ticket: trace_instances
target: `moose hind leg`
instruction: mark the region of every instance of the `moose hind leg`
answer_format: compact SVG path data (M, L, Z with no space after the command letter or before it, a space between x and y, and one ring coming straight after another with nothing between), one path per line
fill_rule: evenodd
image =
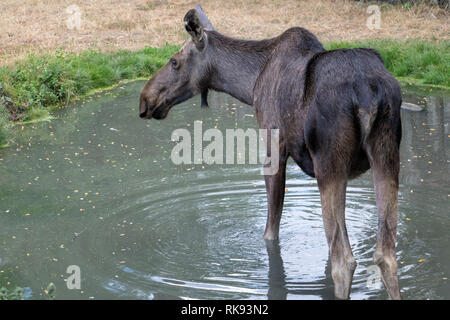
M348 299L350 295L353 276L356 266L356 260L354 259L350 244L345 223L345 203L347 180L345 176L341 178L325 179L318 178L322 207L322 213L327 241L329 246L331 265L331 272L334 284L334 290L336 298L344 299Z
M376 200L378 212L378 229L376 247L373 259L380 269L383 282L391 299L401 299L397 273L396 248L397 221L398 219L398 183L399 163L398 144L388 141L383 142L375 145L372 152L369 151L376 195Z

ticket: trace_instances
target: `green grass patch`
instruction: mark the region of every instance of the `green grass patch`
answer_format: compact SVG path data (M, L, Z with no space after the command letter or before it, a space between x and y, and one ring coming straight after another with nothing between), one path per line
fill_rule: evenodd
M133 51L122 50L111 53L105 53L100 50L88 50L78 54L68 53L58 51L54 54L39 55L31 54L25 59L11 66L0 67L0 147L7 144L12 121L19 121L23 123L49 118L54 107L67 105L70 101L84 96L95 90L112 86L123 80L148 77L161 68L174 53L179 50L178 46L167 44L161 48L152 48L148 47L139 51ZM401 41L391 40L369 40L354 42L332 42L324 45L328 49L366 47L373 48L379 51L389 71L401 81L419 85L430 85L450 90L450 42L410 40Z

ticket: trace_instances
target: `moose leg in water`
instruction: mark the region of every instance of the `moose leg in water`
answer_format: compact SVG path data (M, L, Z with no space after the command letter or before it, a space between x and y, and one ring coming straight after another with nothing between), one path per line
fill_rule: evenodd
M327 241L329 246L329 251L331 263L331 272L334 283L334 290L336 298L344 299L348 299L350 294L353 275L356 266L356 262L353 256L348 237L345 221L345 202L347 179L343 177L330 180L326 180L318 179L322 208L322 213Z
M282 214L285 192L286 170L286 165L288 157L286 150L285 139L280 139L278 132L280 131L268 130L266 129L265 133L266 135L264 140L266 145L266 156L264 167L264 176L266 188L268 204L268 213L264 235L264 239L269 240L277 240L279 235L280 222ZM257 112L257 118L261 128L274 127L271 125L267 125L268 119L262 114Z
M286 165L287 159L280 158L279 163L279 169L275 174L269 175L264 175L265 181L267 194L268 204L268 213L265 231L264 234L264 239L269 240L273 240L278 239L279 233L280 222L282 214L285 192L286 169Z
M384 124L382 129L385 134L377 136L372 140L368 141L369 146L368 151L373 177L375 188L378 213L378 229L376 247L373 258L374 262L378 265L381 271L382 280L388 292L389 296L393 299L401 299L397 273L397 264L395 255L398 213L398 184L399 165L398 132L395 136L390 126ZM398 124L399 128L402 125Z
M331 274L333 279L335 296L341 299L348 299L350 295L353 276L356 266L356 260L354 259L348 236L345 221L345 211L346 191L350 160L352 155L352 151L351 147L355 138L352 130L341 130L341 128L351 128L351 121L346 121L342 116L340 120L341 125L337 127L337 130L314 147L313 158L315 174L317 179L320 192L322 211L322 215L331 263ZM316 142L322 136L324 131L330 128L317 127L309 132L309 139L314 139L310 136L315 135ZM345 149L337 147L343 145L348 147Z

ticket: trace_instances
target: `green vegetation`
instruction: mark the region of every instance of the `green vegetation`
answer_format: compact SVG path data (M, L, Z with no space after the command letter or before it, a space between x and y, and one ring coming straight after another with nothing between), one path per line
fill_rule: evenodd
M26 59L11 66L0 67L0 147L6 145L8 140L8 133L13 121L30 121L48 118L51 110L56 107L66 105L74 99L82 97L92 90L111 86L125 79L133 79L141 77L148 77L164 65L173 53L177 51L180 47L166 44L163 48L147 48L134 52L123 50L112 53L104 53L99 50L90 50L77 54L70 54L59 51L52 55L48 54L39 56L31 54ZM395 76L402 81L415 84L435 85L450 89L450 42L407 40L403 41L387 40L368 40L356 42L341 42L329 43L324 46L328 49L367 47L377 49L381 54L389 71Z

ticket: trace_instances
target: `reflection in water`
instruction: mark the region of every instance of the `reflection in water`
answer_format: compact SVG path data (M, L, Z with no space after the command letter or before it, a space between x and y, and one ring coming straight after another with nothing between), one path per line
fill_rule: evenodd
M331 277L331 267L329 258L327 261L325 271L325 277L313 283L302 283L302 289L294 288L289 290L286 280L286 276L281 253L279 240L271 241L265 240L268 258L269 259L268 288L267 298L270 300L286 300L289 294L294 295L298 298L302 297L306 297L311 300L314 297L309 296L307 292L309 287L313 287L316 295L320 296L321 299L328 300L334 300L335 298Z
M267 252L269 260L269 266L268 281L269 289L267 295L269 300L285 300L287 297L288 291L286 287L286 277L282 257L281 257L279 241L271 241L265 240L266 244Z
M58 120L18 127L17 145L0 151L0 286L10 283L25 287L32 298L43 298L43 289L51 282L56 284L56 298L71 299L334 299L327 245L322 224L320 198L316 181L303 174L293 162L288 162L286 194L279 242L265 242L262 237L266 218L266 192L259 165L174 165L169 157L174 144L169 138L175 129L182 128L192 132L194 120L202 120L204 130L216 127L221 130L239 128L258 128L253 109L225 95L211 92L209 98L211 108L200 108L200 96L173 108L166 121L143 121L137 117L136 99L144 83L136 82L88 100L62 112ZM405 299L450 298L449 274L450 258L448 254L450 221L448 214L450 189L448 148L450 107L448 97L437 94L430 97L428 91L426 95L405 93L405 100L414 103L426 96L426 109L420 112L402 110L403 136L401 151L400 204L398 245L399 279ZM357 262L352 289L351 299L387 299L384 288L368 288L367 284L377 230L377 215L371 174L366 174L350 182L347 192L346 221L351 244ZM81 290L68 290L64 281L68 265L79 265L82 275Z

